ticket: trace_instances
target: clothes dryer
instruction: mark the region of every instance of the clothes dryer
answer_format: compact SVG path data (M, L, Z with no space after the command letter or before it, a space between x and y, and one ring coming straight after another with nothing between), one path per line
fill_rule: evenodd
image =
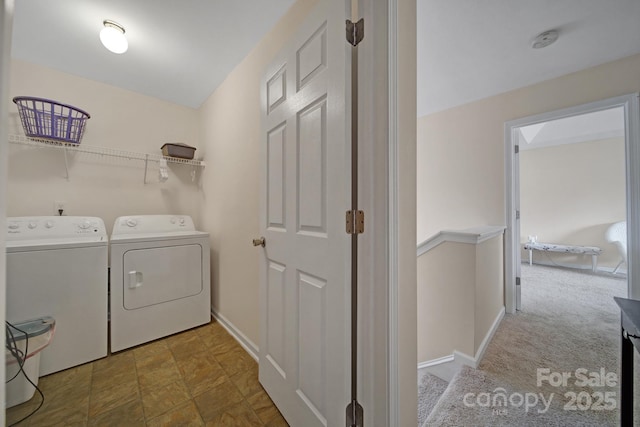
M211 320L210 283L210 265L209 234L196 230L191 217L183 215L145 215L120 217L116 219L111 236L110 249L111 266L110 271L110 339L111 351L115 352L207 323Z
M42 351L40 363L40 376L46 375L107 356L107 341L108 237L102 219L94 217L51 216L47 217L7 217L6 257L7 280L6 319L13 324L40 317L49 316L55 319L56 327L55 336L49 346Z

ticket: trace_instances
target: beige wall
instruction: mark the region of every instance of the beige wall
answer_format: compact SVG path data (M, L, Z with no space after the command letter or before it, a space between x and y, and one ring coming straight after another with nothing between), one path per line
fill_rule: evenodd
M640 55L636 55L541 83L419 118L417 161L418 167L417 190L418 216L417 239L421 241L444 229L462 229L482 224L505 225L504 166L504 125L506 121L630 93L640 91Z
M203 174L203 188L206 196L203 208L203 218L204 228L211 233L212 303L215 311L229 321L257 346L259 342L259 251L251 245L251 239L258 237L259 190L260 186L259 175L260 132L261 122L260 81L265 68L297 28L297 24L311 9L317 0L298 0L271 31L234 70L200 108L201 141L206 153L207 167Z
M474 288L476 271L475 246L471 244L447 242L440 245L418 258L418 361L422 362L451 355L455 349L473 357L474 351L474 305Z
M474 345L473 352L468 354L474 357L493 325L498 315L504 306L504 262L503 251L504 243L503 234L476 245L476 252L474 318Z
M500 235L479 243L461 243L449 241L440 244L418 257L417 275L418 279L417 301L418 305L418 344L417 353L419 362L424 362L452 355L456 351L474 358L504 305L503 252L503 234Z
M54 215L54 200L66 201L66 214L102 217L109 232L117 216L137 214L188 214L193 216L196 225L201 226L199 207L202 199L198 181L191 183L191 167L170 164L168 182L159 184L157 163L150 163L149 184L144 184L144 162L77 153L69 155L69 181L66 177L63 151L49 148L34 148L11 144L9 151L9 175L7 199L8 216ZM147 153L161 154L160 147L166 142L184 142L199 148L197 119L197 111L136 93L18 60L12 60L10 94L7 101L9 108L9 134L24 135L16 108L11 99L16 95L28 95L52 99L82 108L90 114L82 144Z
M521 240L525 244L529 235L538 235L538 241L573 245L598 246L604 250L598 260L598 266L615 267L620 259L616 248L605 240L605 232L610 224L626 218L625 178L625 147L624 138L615 138L520 151ZM591 256L551 253L550 258L555 262L591 266ZM545 262L551 262L544 253L534 251L534 260L539 259ZM528 259L528 251L522 251L522 260Z

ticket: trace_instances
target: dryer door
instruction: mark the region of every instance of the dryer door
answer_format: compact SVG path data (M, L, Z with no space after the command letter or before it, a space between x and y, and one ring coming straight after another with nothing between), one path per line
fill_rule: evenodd
M126 310L132 310L196 295L203 291L202 257L202 247L196 244L139 249L133 249L125 252L123 258L123 305Z

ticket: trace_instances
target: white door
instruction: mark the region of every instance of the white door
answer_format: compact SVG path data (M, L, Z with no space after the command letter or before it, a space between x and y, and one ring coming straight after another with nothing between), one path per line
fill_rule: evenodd
M345 424L345 409L350 400L350 323L349 319L350 289L350 239L345 230L345 213L350 207L350 146L347 137L347 55L350 51L345 38L345 1L321 0L265 73L262 83L262 147L261 232L266 242L261 258L261 296L260 381L291 426L336 426Z

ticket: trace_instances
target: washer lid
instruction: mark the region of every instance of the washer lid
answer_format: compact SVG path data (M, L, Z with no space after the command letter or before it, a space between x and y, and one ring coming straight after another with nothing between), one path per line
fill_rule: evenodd
M38 217L8 217L6 241L7 252L78 247L103 246L108 245L108 238L103 220L96 217L46 216Z

